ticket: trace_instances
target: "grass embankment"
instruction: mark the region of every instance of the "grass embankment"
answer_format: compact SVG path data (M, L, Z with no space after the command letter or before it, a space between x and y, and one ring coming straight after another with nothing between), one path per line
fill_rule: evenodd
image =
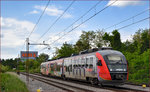
M5 73L3 73L0 75L1 77L1 91L4 92L29 92L24 82L23 82L18 78L17 77L17 76Z

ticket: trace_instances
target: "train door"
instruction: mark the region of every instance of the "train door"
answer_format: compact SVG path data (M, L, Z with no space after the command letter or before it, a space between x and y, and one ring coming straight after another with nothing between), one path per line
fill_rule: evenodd
M83 56L81 59L81 69L80 67L81 71L81 78L84 79L85 77L85 58Z
M86 77L89 77L89 57L86 57L85 69L86 73L85 72Z
M69 76L71 76L72 68L72 63L71 59L68 60L69 66L68 64L69 70Z
M61 72L61 76L64 75L64 61L63 59L60 70Z
M76 73L77 78L80 78L80 59L78 57L77 62L77 70L76 68L77 75Z
M73 77L73 63L71 58L70 60L70 77L74 78Z
M75 77L78 78L78 61L79 60L75 59L75 64L76 62L75 67Z
M96 69L95 71L95 65L94 60L95 62L95 56L93 55L89 55L91 56L87 56L86 59L86 76L89 77L93 77L95 74Z
M50 74L49 73L49 64L47 64L46 67L46 75Z
M90 74L93 78L94 77L96 70L95 69L96 65L95 60L95 56L91 56L93 57L90 57L90 62L89 69L91 69Z
M78 58L78 77L81 78L81 58Z
M74 59L74 63L73 68L74 66L73 72L74 78L76 78L77 72L77 63L75 62L77 62L75 58Z
M97 75L97 62L98 60L95 55L93 58L93 70L96 77Z
M72 61L72 72L74 78L75 72L75 62L73 58Z
M85 78L86 74L85 76L86 73L85 68L86 64L85 66L86 62L86 58L84 56L83 61L83 74Z

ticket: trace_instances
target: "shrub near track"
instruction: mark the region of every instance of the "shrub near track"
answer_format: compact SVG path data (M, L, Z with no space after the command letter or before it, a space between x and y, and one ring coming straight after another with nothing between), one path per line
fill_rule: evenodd
M18 78L17 77L17 76L5 73L2 73L0 74L1 78L1 91L4 92L29 92L24 82L23 82Z

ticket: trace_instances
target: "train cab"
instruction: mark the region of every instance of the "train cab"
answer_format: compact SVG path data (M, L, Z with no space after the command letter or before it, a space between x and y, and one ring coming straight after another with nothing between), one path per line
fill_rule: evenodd
M98 51L96 54L97 60L98 58L97 63L97 72L98 80L100 83L107 84L123 84L127 79L128 81L128 75L127 62L124 55L121 52L113 50L100 50L102 51Z

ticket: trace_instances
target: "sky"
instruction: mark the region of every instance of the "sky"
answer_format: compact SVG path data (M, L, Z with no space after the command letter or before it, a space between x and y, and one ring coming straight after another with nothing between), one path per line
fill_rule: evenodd
M51 44L53 42L60 37L65 34L69 31L74 28L93 15L104 8L105 7L109 6L115 0L93 1L57 1L50 1L50 2L42 17L37 25L36 24L43 11L45 7L48 2L47 0L41 1L7 1L3 0L2 2L1 0L1 36L0 34L1 40L1 58L3 59L14 58L18 57L18 54L20 54L20 51L25 51L26 49L25 41L29 34L33 31L30 37L29 36L30 43L40 43L44 42L50 44L50 50L47 49L41 50L47 46L31 45L30 46L30 50L33 51L40 51L37 53L45 53L52 57L56 47L58 48L65 42L72 44L75 44L82 32L83 31L87 31L94 30L92 31L100 30L104 29L104 32L109 32L111 33L114 29L118 29L122 27L130 24L135 22L149 17L149 1L136 0L131 1L129 0L119 0L109 7L92 18L78 27L68 34L53 44ZM118 30L120 32L121 36L121 41L123 42L127 40L131 40L132 39L132 35L139 29L144 29L149 28L149 19L147 19L143 21L133 25L126 27L122 29ZM98 5L95 7L83 17L73 25L67 29L66 28L88 11L88 10L96 4ZM143 13L133 18L118 25L108 28L109 27L122 21L140 13L142 12L144 12ZM73 3L71 6L63 15L53 26L52 25L71 3ZM41 39L39 38L46 32L47 32ZM33 29L35 27L34 31Z

